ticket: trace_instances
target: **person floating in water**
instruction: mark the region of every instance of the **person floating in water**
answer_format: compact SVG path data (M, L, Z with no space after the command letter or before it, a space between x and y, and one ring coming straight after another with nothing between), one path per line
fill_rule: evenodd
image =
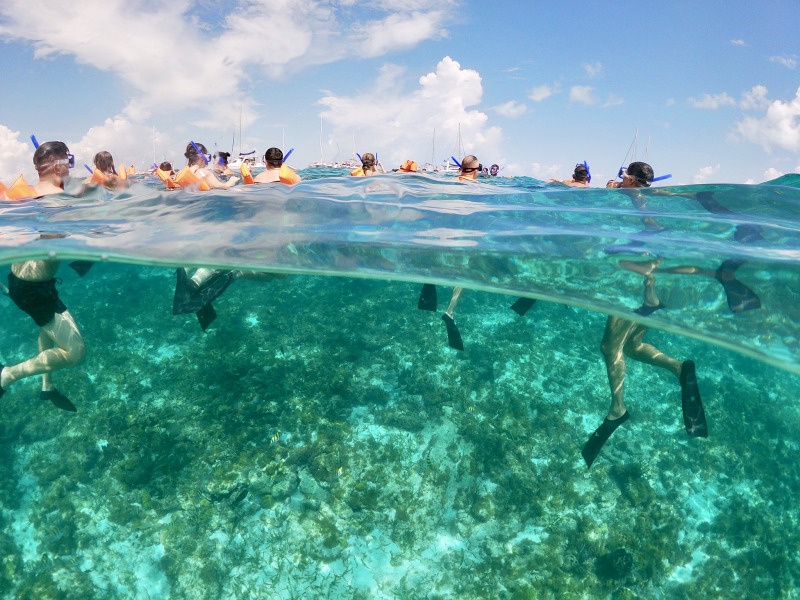
M555 182L564 184L571 187L582 187L586 188L590 187L591 177L587 163L583 162L576 165L571 179L565 180L549 179L546 183L551 183Z
M89 176L84 182L91 185L102 185L110 189L116 189L120 187L127 187L128 183L126 179L122 179L118 174L114 164L114 159L110 152L106 151L100 151L94 156L94 161L95 168L91 176Z
M13 366L0 366L0 398L15 381L36 375L42 375L41 399L49 400L59 408L73 412L77 410L73 403L52 384L51 372L76 365L84 360L86 351L81 333L74 319L60 298L57 290L55 277L60 264L58 260L30 260L12 264L8 280L8 293L13 302L31 317L40 329L38 340L39 353L34 357ZM34 187L36 197L63 192L64 183L68 180L70 168L74 166L74 159L64 142L52 141L41 144L34 153L33 162L40 180Z
M612 397L608 414L583 447L582 454L588 468L592 465L605 443L617 428L630 418L624 403L624 388L626 367L625 356L671 371L677 377L681 388L683 415L687 434L693 437L707 437L708 431L698 386L694 361L689 360L679 361L666 355L653 346L644 342L644 337L648 330L646 326L620 317L608 316L601 346ZM635 312L646 317L663 307L657 296L653 273L661 259L657 259L643 263L625 262L620 265L645 277L644 302ZM628 188L649 187L654 177L653 169L648 163L632 162L624 173L622 182L610 181L607 187Z
M187 166L175 176L174 181L182 187L195 187L201 191L207 191L211 189L228 189L238 182L239 178L235 176L230 177L227 182L220 181L209 164L211 157L207 153L206 147L202 144L191 142L187 146L184 155L187 160Z
M301 177L287 165L284 164L284 156L282 150L276 147L271 147L266 151L264 156L265 170L258 174L253 181L255 183L283 183L288 185L292 185L301 181Z
M454 313L463 292L463 287L454 287L449 304L442 318L446 326L449 347L459 350L464 351L463 340L454 320ZM476 181L482 166L474 155L468 155L462 159L459 174L459 181L469 182ZM418 301L418 309L436 312L438 303L436 287L432 284L423 284Z
M378 167L380 167L380 173L384 173L386 172L381 163L376 161L375 154L367 152L362 155L361 158L362 166L350 172L351 176L363 177L375 175L379 174Z

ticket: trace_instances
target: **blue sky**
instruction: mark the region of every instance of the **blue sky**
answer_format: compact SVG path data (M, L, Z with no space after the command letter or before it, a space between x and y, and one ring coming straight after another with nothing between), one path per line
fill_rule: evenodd
M0 179L7 183L21 172L33 180L29 135L66 141L79 163L90 163L97 150L110 150L117 162L145 167L165 159L184 165L183 150L190 139L238 153L240 113L243 149L262 153L271 145L295 148L290 163L300 169L317 160L344 160L356 153L375 152L388 169L408 158L439 163L456 152L459 127L466 152L476 154L484 164L500 163L504 174L567 178L577 162L589 161L596 185L616 175L637 132L636 159L650 161L657 174L673 173L672 184L759 182L800 170L800 9L796 0L631 2L392 0L366 2L361 0L252 0L224 3L207 0L84 0L67 4L38 0L3 0L0 4L0 66L4 82L0 129Z

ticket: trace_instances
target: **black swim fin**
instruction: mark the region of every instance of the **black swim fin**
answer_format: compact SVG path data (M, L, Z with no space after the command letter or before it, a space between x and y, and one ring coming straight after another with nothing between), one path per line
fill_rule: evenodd
M449 346L455 349L462 351L464 350L463 342L459 331L453 319L448 314L443 314L442 319L446 325Z
M520 297L512 304L511 309L519 315L523 316L533 307L537 299L531 298Z
M209 303L195 313L201 328L204 332L216 318L217 316L216 312L211 303Z
M666 308L663 303L659 302L659 304L655 306L643 304L642 306L634 310L633 312L640 315L644 316L648 316L652 314L661 309Z
M680 377L683 416L687 435L694 437L708 437L708 431L706 419L697 383L695 365L693 361L687 360L682 363Z
M760 308L761 304L760 299L756 293L744 284L735 278L735 271L745 262L738 260L725 260L715 273L715 277L721 284L725 292L728 305L730 309L733 313L739 313Z
M426 310L434 312L437 310L437 293L435 285L431 284L424 284L421 290L418 301L418 310Z
M585 461L588 469L590 468L601 450L605 443L617 428L629 419L629 413L626 411L621 417L615 420L610 420L606 418L591 436L582 449L581 453Z
M44 400L49 400L55 406L60 409L71 412L77 412L77 409L73 403L57 389L55 388L47 391L40 391L40 398Z
M208 280L199 286L189 278L184 268L178 268L176 274L177 278L173 306L173 315L184 314L199 311L219 297L236 278L234 271L215 271Z
M85 276L93 266L95 263L92 261L77 260L72 262L68 265L81 277Z

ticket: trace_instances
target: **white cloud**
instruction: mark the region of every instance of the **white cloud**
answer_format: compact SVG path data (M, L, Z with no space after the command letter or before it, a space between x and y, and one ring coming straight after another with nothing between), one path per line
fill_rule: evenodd
M742 39L732 39L730 42L731 45L741 47L747 46L746 42Z
M784 102L779 100L770 102L763 117L747 117L737 123L736 131L742 138L753 143L761 145L767 151L777 147L794 152L800 152L800 87L792 100Z
M609 94L606 101L603 105L604 108L612 107L617 106L624 104L624 99L614 94Z
M725 92L721 93L723 94L711 95L707 93L698 99L694 98L689 98L689 102L694 108L710 109L715 110L724 106L735 106L737 101Z
M784 175L784 173L772 167L771 167L764 171L763 176L763 181L769 181L775 179Z
M797 56L771 56L768 61L776 63L791 69L795 69L797 65Z
M72 56L77 63L114 74L134 91L125 117L144 121L154 111L165 114L186 109L195 111L199 120L213 121L218 129L229 129L238 124L238 105L255 106L246 93L249 76L255 69L274 79L289 71L350 58L373 56L409 48L425 40L445 38L451 0L416 0L413 7L395 0L369 5L369 10L353 10L364 3L309 0L299 3L288 0L247 0L232 4L221 27L212 27L203 21L201 12L206 4L184 0L156 3L151 0L84 0L63 5L43 0L3 0L0 4L0 37L32 44L37 60L59 55Z
M528 95L528 98L536 102L542 101L555 94L560 92L559 86L552 86L544 84L536 87L531 90Z
M541 180L545 181L552 178L559 178L564 179L571 175L571 173L563 173L567 170L561 166L563 165L543 165L539 163L531 163L531 169L534 177Z
M603 68L602 63L598 61L592 64L584 64L583 66L586 73L589 78L595 78L602 74Z
M769 103L767 96L768 91L766 87L762 85L756 85L749 91L743 93L739 106L743 109L747 110L762 109L766 108Z
M527 112L527 105L512 100L497 106L493 107L493 110L502 116L513 119L521 116Z
M702 168L694 175L693 179L693 183L700 184L708 182L709 178L720 170L720 165L718 164L713 166L707 166Z
M570 101L591 106L597 102L593 94L593 88L590 86L573 86L570 90Z
M339 96L329 93L318 101L323 108L322 117L331 128L330 140L355 138L369 141L359 148L357 152L378 151L385 166L398 165L405 159L412 158L422 163L430 160L432 150L426 138L436 132L437 163L451 155L475 153L483 163L497 162L502 144L502 129L488 125L488 116L483 112L471 108L481 103L483 94L481 77L476 70L462 68L458 62L447 56L437 64L435 71L420 77L418 88L405 92L399 84L387 85L387 79L397 80L398 67L385 66L373 83L366 82L365 90L354 96ZM336 151L334 146L325 153L327 159L333 159ZM463 148L457 148L457 139L460 130ZM337 158L342 159L349 157L350 152L340 153Z
M9 187L19 175L24 174L29 183L36 183L36 179L31 177L35 173L32 162L32 157L34 149L32 143L25 143L20 140L20 132L11 130L4 125L0 125L0 165L2 169L0 179Z

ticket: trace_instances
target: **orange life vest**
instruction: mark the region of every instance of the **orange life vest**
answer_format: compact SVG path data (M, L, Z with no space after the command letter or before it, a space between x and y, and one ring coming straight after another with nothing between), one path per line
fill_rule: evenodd
M126 180L127 178L127 169L123 163L118 169L118 175L121 179Z
M241 175L243 184L254 184L254 179L251 172L249 165L246 163L242 163L240 170Z
M135 167L132 165L130 165L128 169L128 174L130 175L134 175L135 173Z
M175 183L184 188L196 186L199 191L209 191L211 188L205 180L200 178L186 166L175 177Z
M23 175L20 175L14 182L14 183L5 190L5 199L12 201L35 197L36 196L36 192L34 188L28 184Z
M363 169L363 167L359 167L359 168L352 170L350 173L351 176L360 177L364 177L365 175Z
M162 181L165 185L167 189L177 189L181 187L170 177L168 173L160 169L156 169L155 173Z
M282 164L280 168L279 175L279 181L284 184L293 185L301 181L301 177L292 169L286 165Z
M105 185L108 180L108 176L97 168L95 168L88 182L91 185Z
M1 182L0 183L0 200L2 200L6 199L5 195L6 189L7 191L7 186Z

